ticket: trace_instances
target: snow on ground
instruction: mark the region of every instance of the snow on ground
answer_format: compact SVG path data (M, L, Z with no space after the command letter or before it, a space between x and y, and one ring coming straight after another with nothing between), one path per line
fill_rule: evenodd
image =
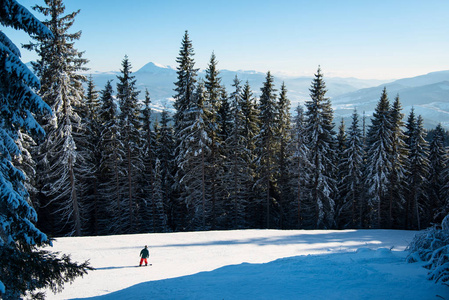
M82 298L109 299L394 299L449 299L449 287L426 280L427 271L420 263L406 264L404 250L416 232L393 230L294 230L290 231L270 230L239 230L180 233L150 234L92 237L60 238L55 241L52 250L71 254L73 259L80 261L89 260L96 270L66 286L63 292L55 295L47 291L47 299L69 299ZM145 245L149 246L151 267L138 267L140 251Z

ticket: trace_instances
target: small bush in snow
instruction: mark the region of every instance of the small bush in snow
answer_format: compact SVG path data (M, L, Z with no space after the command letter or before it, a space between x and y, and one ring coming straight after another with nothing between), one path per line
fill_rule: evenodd
M428 279L443 283L449 286L449 215L444 218L444 219L440 227L435 225L417 234L407 248L410 253L407 258L407 262L413 262L422 261L426 262L424 267L430 270L428 275Z

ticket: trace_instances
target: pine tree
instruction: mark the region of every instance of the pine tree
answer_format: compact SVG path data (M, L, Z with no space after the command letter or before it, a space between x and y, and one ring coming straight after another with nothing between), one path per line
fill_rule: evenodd
M339 188L343 190L344 199L343 202L348 206L343 209L348 209L350 216L348 226L362 228L363 226L363 217L365 210L365 203L363 199L363 176L364 152L363 137L361 129L359 127L359 121L357 112L355 109L352 118L352 122L347 134L346 144L346 148L343 153L343 167L346 171L342 180L342 184Z
M337 142L336 152L337 162L337 169L336 176L338 192L335 201L335 217L337 228L345 228L351 222L350 215L350 211L347 209L350 208L350 203L347 202L347 195L350 191L345 188L345 184L344 179L348 177L349 172L348 159L346 155L348 154L347 149L347 136L345 126L344 119L342 119L340 124L338 133L336 138Z
M183 121L186 125L184 129L178 133L178 138L180 142L178 149L179 154L176 158L176 162L178 166L178 172L183 172L181 177L178 173L179 183L182 187L180 196L185 202L190 217L188 227L192 229L197 229L206 230L210 226L206 222L208 218L210 210L210 199L206 193L206 181L207 157L211 151L210 147L211 141L207 131L207 125L205 122L205 117L206 113L204 104L205 98L204 84L200 82L194 95L194 101L191 101L184 112Z
M125 211L126 218L123 223L125 232L134 232L138 223L138 216L137 212L139 203L138 204L137 191L138 187L137 180L143 170L142 153L141 149L142 143L140 132L141 128L140 117L140 106L137 99L139 92L136 88L136 80L132 74L131 65L126 55L122 62L122 66L121 75L117 76L119 82L117 84L117 98L120 107L119 122L121 130L120 135L125 154L123 162L123 170L126 180L123 185L127 191L123 195L123 207Z
M47 133L46 140L39 146L38 165L41 180L42 206L47 206L51 214L57 214L58 218L53 218L55 233L70 235L82 235L82 214L83 206L81 202L77 174L75 168L76 160L83 158L78 154L73 134L78 130L82 130L80 119L74 108L81 105L84 94L82 83L87 79L78 72L87 69L83 66L88 62L82 57L82 53L74 48L74 41L79 40L82 32L68 33L79 11L64 15L65 7L62 0L45 0L46 6L35 6L35 10L51 18L43 23L53 32L53 37L32 36L36 43L25 46L38 52L39 58L37 62L32 64L41 81L41 88L39 92L45 102L52 108L54 115L50 118L46 117L42 121L44 128Z
M117 106L113 97L113 88L109 80L101 92L99 118L99 122L102 129L100 133L99 146L101 154L101 158L99 171L100 175L99 184L99 192L102 202L100 215L103 217L99 220L100 234L115 234L124 233L122 224L123 220L124 211L122 207L123 191L124 191L122 179L125 175L122 165L125 156L124 147L120 137L120 127Z
M327 91L320 68L319 68L312 82L310 93L311 100L306 102L306 116L307 120L306 131L309 147L309 162L311 166L311 173L309 178L310 186L311 200L314 206L314 219L316 228L330 227L334 225L334 214L335 204L333 199L336 189L336 183L333 175L335 168L335 135L333 121L333 114L330 101L325 95Z
M420 116L415 120L413 116L415 112L412 111L408 120L408 122L414 122L414 124L407 123L407 128L411 130L407 131L408 139L409 154L408 161L408 188L409 210L410 224L406 224L420 230L423 226L430 225L423 222L427 221L422 217L429 214L429 200L426 194L427 178L429 173L428 144L425 138L425 132L423 126L423 118Z
M384 218L386 213L385 206L387 202L387 196L389 184L389 180L391 175L391 148L393 136L390 112L390 105L386 89L384 88L380 99L373 115L372 124L369 128L367 136L367 162L365 178L369 196L369 201L372 211L371 222L373 226L380 228L384 226Z
M429 175L427 180L428 184L427 193L430 203L429 214L427 222L438 224L442 222L442 220L448 213L445 209L445 193L444 189L445 179L445 171L448 167L447 163L448 155L446 148L444 146L444 129L440 123L435 129L434 134L430 142L429 163Z
M386 223L386 228L391 228L400 224L400 217L402 213L405 201L404 190L405 192L405 186L404 188L406 174L405 173L407 156L408 154L405 142L405 136L402 128L404 127L402 109L399 98L397 94L393 103L390 114L392 129L391 160L391 167L388 203L388 211Z
M204 84L206 91L207 96L206 97L206 101L205 105L209 106L209 111L210 115L208 117L210 118L209 122L213 124L215 123L218 111L220 107L220 100L222 88L221 85L221 80L219 71L217 67L218 62L217 62L215 54L213 52L210 59L206 72L205 80Z
M221 106L223 106L221 99L223 94L221 84L221 78L217 66L218 62L214 53L212 53L206 72L204 87L205 85L206 96L204 105L207 109L205 111L205 118L207 134L211 140L211 144L210 146L211 152L206 157L208 166L206 170L207 186L206 188L211 196L211 220L212 228L217 227L217 217L221 214L222 206L222 196L219 190L221 190L219 177L223 175L221 153L221 145L225 137L220 136L220 132L223 128L219 123ZM225 91L225 99L228 99Z
M176 61L178 63L177 72L177 78L174 98L175 100L174 104L175 112L173 117L175 144L175 160L178 161L182 160L182 153L177 152L181 150L180 145L183 141L184 137L183 133L185 128L189 125L184 120L188 106L194 101L193 96L196 86L198 69L194 68L195 63L193 58L194 54L193 45L186 30L182 40L180 51ZM183 176L183 170L178 167L176 173L175 184L173 189L173 193L176 203L175 207L177 208L175 219L179 220L180 224L183 217L186 200L181 198L181 194L183 194L183 185L180 183ZM181 224L179 228L183 228Z
M175 132L181 131L184 127L183 119L185 111L192 100L193 95L197 79L196 80L198 69L194 68L195 63L193 58L194 52L192 42L189 38L188 31L185 31L182 42L180 51L176 61L179 64L177 68L177 82L175 82L175 91L176 93L174 97L175 100L174 107L176 111L173 119L174 123Z
M175 222L180 220L175 220L177 208L174 202L172 190L172 186L174 185L174 150L175 146L174 142L173 129L169 124L170 120L167 110L164 109L161 114L161 120L156 142L156 151L160 166L159 165L159 170L161 181L161 190L164 201L164 206L167 217L167 226L173 230L175 230L176 226Z
M267 72L266 78L261 89L262 94L259 100L259 119L261 124L259 136L257 137L258 153L257 163L258 167L258 184L261 190L265 195L265 227L270 229L271 213L270 207L275 204L275 175L275 154L278 149L277 136L276 138L279 114L277 107L276 96L275 92L277 91L274 87L274 79L270 72Z
M78 264L71 262L70 258L65 255L61 258L49 251L39 250L36 246L51 245L49 238L34 225L37 219L36 212L29 202L29 195L24 184L25 178L24 173L17 169L12 162L14 156L20 161L21 151L15 142L19 136L19 129L39 137L45 135L43 129L35 119L34 114L48 114L52 111L49 106L31 90L40 88L40 82L20 60L20 52L14 44L4 33L0 32L0 148L0 242L0 298L5 299L17 299L27 294L37 298L44 298L43 293L35 290L49 287L55 292L61 289L64 283L73 281L75 277L85 274L89 268L88 263ZM26 9L14 0L5 0L0 7L0 23L4 26L8 26L42 38L52 39L52 33Z
M93 235L98 235L99 233L100 206L103 205L100 203L99 186L99 170L101 158L101 154L99 144L101 128L99 121L99 115L100 105L99 94L95 87L92 76L90 76L87 83L87 87L85 99L85 105L87 109L87 114L83 121L86 128L84 138L87 142L88 147L87 148L88 154L86 160L88 174L84 178L85 187L83 192L84 196L83 197L84 203L88 203L87 208L88 212L86 217L87 221L87 227L86 231Z
M289 220L283 220L286 218L287 208L291 200L291 194L289 182L289 178L291 177L289 165L290 165L292 155L290 146L291 140L291 132L292 128L291 125L290 102L287 96L287 90L284 82L282 83L277 103L278 115L278 132L277 134L279 146L279 150L277 156L277 163L279 198L279 202L282 213L280 223L282 229L288 226Z
M223 183L228 192L228 197L226 198L228 222L232 229L246 227L245 215L248 204L248 199L251 195L247 185L251 184L251 173L248 172L250 159L244 135L244 117L242 109L242 104L240 80L236 76L232 85L235 89L230 96L230 107L229 112L231 116L229 137L224 141L225 165L226 173L223 179Z
M405 142L409 150L412 143L412 137L416 129L416 117L413 106L407 118L406 127L405 137ZM413 199L410 198L408 185L405 192L406 194L405 212L404 227L410 229L411 227ZM410 152L407 158L407 178L411 175L409 174L410 162L409 160ZM409 179L407 179L407 184L408 184Z
M141 132L143 141L143 171L140 177L140 182L139 186L140 193L139 197L140 205L139 210L141 223L139 228L144 229L144 233L149 231L156 232L165 231L165 222L161 225L158 220L164 220L164 216L158 215L165 212L159 210L156 199L155 191L152 190L156 185L155 180L156 174L155 170L156 154L156 137L152 127L151 116L151 110L150 106L151 102L150 96L148 90L146 90L142 113L142 128ZM158 192L158 197L162 197L160 189Z
M294 127L292 131L292 139L290 147L292 148L292 160L290 173L292 174L291 179L291 189L294 196L292 200L290 209L288 211L295 215L288 218L293 221L292 222L294 228L303 228L304 211L311 211L311 207L305 208L306 184L307 168L309 167L307 158L309 154L305 134L305 118L303 106L298 105L296 109L296 113L294 121Z
M244 145L247 152L246 159L246 166L243 172L248 175L248 181L245 186L245 191L247 204L246 215L246 223L250 226L256 226L257 222L256 222L259 212L258 207L259 207L255 197L254 188L256 177L256 137L258 136L260 129L258 116L259 114L255 100L251 91L251 88L247 80L241 91L240 100L241 100L242 122L242 131L241 133Z

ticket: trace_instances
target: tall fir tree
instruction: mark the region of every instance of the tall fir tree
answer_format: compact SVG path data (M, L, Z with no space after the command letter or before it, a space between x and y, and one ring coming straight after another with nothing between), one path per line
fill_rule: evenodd
M344 120L343 118L341 121L336 139L337 140L336 155L337 161L336 159L337 169L336 176L338 193L335 198L335 216L336 224L337 228L343 228L347 227L350 222L350 212L348 209L350 205L347 200L347 196L348 190L344 188L344 179L348 177L349 171L348 160L346 155L348 154L347 149L347 137Z
M172 188L174 184L174 158L175 144L172 126L169 125L170 119L167 109L164 109L161 114L161 120L156 142L156 154L160 164L159 168L161 184L161 190L164 201L164 206L167 217L167 230L176 230L176 224L181 223L179 219L175 217L179 212L173 198Z
M228 192L226 199L226 211L228 227L234 228L243 228L247 226L245 216L248 205L248 200L250 193L247 188L251 181L251 175L248 171L250 159L248 153L245 138L243 134L244 128L244 116L242 110L241 88L240 81L236 76L233 82L234 91L230 94L230 108L229 110L231 118L229 136L224 142L225 165L226 173L223 179L223 183Z
M178 64L177 71L177 80L175 83L176 88L175 89L176 94L174 96L175 102L174 104L175 112L173 120L174 124L175 132L181 131L184 127L183 119L185 111L192 100L196 85L198 69L194 68L195 63L193 58L194 54L193 45L186 30L182 40L179 55L176 60Z
M408 122L414 122L414 124L407 123L407 128L412 129L407 132L408 138L409 157L408 158L408 194L407 198L409 199L408 208L408 220L410 223L406 226L419 230L429 225L425 217L429 215L429 200L426 193L427 181L429 171L428 148L428 144L425 138L425 132L423 126L423 119L419 115L415 122L414 117L409 117ZM414 114L413 110L410 115Z
M113 89L110 81L108 81L101 93L100 101L101 105L99 112L99 122L102 129L100 133L99 145L101 156L99 171L99 193L101 197L100 215L103 217L99 220L100 234L117 234L124 233L122 223L122 217L125 212L122 207L123 191L123 178L125 175L122 165L125 156L124 147L120 135L121 130L118 115L118 109L113 94Z
M220 214L220 211L222 207L222 197L220 191L221 189L219 176L223 176L221 153L221 146L223 139L220 135L220 127L218 122L219 118L219 113L221 106L221 99L222 93L221 80L217 64L218 64L216 57L213 51L206 72L204 84L206 95L204 106L208 109L205 110L205 115L208 135L211 141L210 152L206 157L208 166L206 170L207 186L206 188L211 196L211 215L210 213L212 229L217 227L217 219Z
M289 219L292 223L292 228L303 228L304 213L313 209L310 207L305 207L307 191L306 190L306 184L308 164L308 146L305 134L305 114L302 106L298 105L296 109L296 114L294 120L294 126L292 130L292 138L290 147L292 148L292 159L290 174L291 172L291 177L290 181L292 194L293 194L291 204L288 210L290 212ZM307 219L311 219L311 217L306 217Z
M176 60L178 64L177 69L177 80L175 83L174 107L175 111L173 118L174 127L175 149L175 160L178 161L182 160L183 153L177 152L181 150L180 145L184 139L185 128L189 125L184 121L184 117L187 115L186 111L189 106L194 100L194 94L196 87L198 69L195 68L194 53L192 42L187 31L186 30L181 43L179 54ZM176 170L175 184L173 188L173 193L176 203L175 207L177 207L176 219L182 224L181 219L183 219L186 201L182 198L183 186L180 182L184 175L183 170L178 167L177 172ZM184 224L177 227L183 228Z
M254 98L248 81L247 80L242 88L240 98L241 102L242 120L242 131L241 133L244 145L247 152L247 156L246 167L244 171L248 176L248 181L245 186L245 190L247 195L246 223L250 226L255 226L258 215L258 204L255 197L254 188L256 177L256 137L258 136L260 129L260 123L258 117L259 114L255 98Z
M399 95L397 95L394 100L390 114L392 130L391 158L391 170L389 182L388 211L385 224L387 228L396 228L400 225L402 225L400 220L402 215L405 201L405 180L406 176L405 172L408 152L405 142L405 135L403 131L404 123L402 120L404 116L401 111L402 107L400 102Z
M291 200L291 194L289 182L289 178L291 177L289 165L290 165L292 156L290 144L291 142L291 132L292 128L291 124L290 101L287 96L287 89L284 82L282 83L277 103L278 115L278 125L277 127L278 131L277 135L278 139L279 147L276 160L277 167L277 182L279 193L279 198L278 200L281 210L280 228L286 228L290 226L287 216L288 207Z
M100 211L102 204L100 201L101 197L99 193L99 181L100 175L99 171L101 159L101 153L99 145L101 129L99 118L100 104L99 94L94 84L92 76L88 78L85 100L88 112L86 120L86 134L84 138L88 140L89 150L89 155L87 159L91 169L91 175L85 179L86 188L84 192L84 198L89 204L87 208L89 213L86 217L88 220L87 231L92 235L98 235L100 230L99 226Z
M311 200L314 206L314 217L313 219L315 228L328 228L334 226L334 213L335 205L334 198L336 190L336 182L333 176L335 169L335 136L333 120L333 114L330 99L324 95L327 91L320 67L319 67L312 82L310 93L311 100L306 102L306 123L306 134L309 146L309 162L311 166L311 171L309 176Z
M189 216L188 221L187 228L197 230L206 230L211 226L207 222L209 216L211 203L210 202L210 195L207 194L207 181L206 177L207 161L207 157L210 153L211 140L208 135L206 120L205 115L206 115L204 103L205 99L204 83L200 82L194 95L194 100L189 104L184 112L183 120L186 126L179 134L181 138L176 159L176 163L178 166L178 172L183 172L181 177L178 173L179 183L181 186L180 198L184 201L187 207Z
M342 179L342 184L340 187L343 191L344 198L343 202L347 205L343 208L348 211L348 215L350 215L347 225L352 228L356 227L360 228L364 227L363 221L366 207L363 195L363 170L365 153L364 152L363 137L361 129L359 127L359 117L355 109L352 118L352 122L347 134L346 147L343 153L343 168L347 170Z
M430 142L429 161L429 175L427 180L428 184L427 193L430 203L429 214L427 222L436 224L440 224L444 218L449 212L445 210L445 196L446 194L444 190L445 180L445 173L448 168L447 162L448 158L447 150L444 146L444 130L441 124L439 124L435 129L434 134Z
M162 200L160 186L156 186L159 188L158 195L159 199L155 199L156 193L153 189L156 185L155 178L157 174L155 173L156 151L156 138L155 133L152 127L151 116L152 112L150 107L151 101L149 91L146 89L142 112L142 127L141 132L143 145L142 146L143 154L142 158L143 166L143 171L140 176L139 187L139 198L140 204L139 209L140 221L139 228L145 232L158 232L165 231L165 221L162 225L158 222L165 219L161 216L158 214L165 213L160 211L157 201Z
M122 62L121 74L117 76L118 80L117 87L117 99L120 107L119 122L121 130L120 135L125 154L123 162L123 170L126 180L124 183L125 191L123 194L123 207L125 210L125 218L123 224L125 232L134 232L139 224L138 213L139 206L143 205L138 197L138 185L137 180L142 172L143 168L142 156L142 138L140 132L141 128L140 115L141 109L137 98L139 93L137 90L135 76L132 76L131 65L126 55Z
M257 138L258 156L257 160L258 170L258 185L261 191L261 200L265 209L264 218L265 216L265 227L270 229L272 218L272 211L271 207L276 204L275 195L276 184L275 179L275 166L276 152L278 151L277 130L279 114L277 107L277 99L276 90L274 86L274 79L270 72L267 72L265 80L261 89L261 95L259 101L259 109L260 131Z
M34 9L50 19L43 23L53 32L53 37L32 36L36 42L25 46L30 49L35 49L40 58L32 65L41 81L41 88L39 92L43 100L52 108L54 116L43 118L42 123L47 134L46 138L38 150L38 165L42 188L41 207L46 207L47 213L59 216L51 218L53 222L49 224L52 232L57 234L72 235L82 235L82 215L83 205L80 195L77 173L75 169L76 160L84 159L78 153L74 136L75 131L81 130L81 120L74 108L81 106L84 93L82 83L86 81L86 77L78 73L86 69L84 65L88 62L82 57L83 53L78 51L74 46L74 41L80 40L81 32L68 33L74 22L79 10L65 15L65 7L62 0L45 0L45 6L35 6Z
M36 247L52 244L46 235L35 226L37 215L29 200L29 195L24 183L25 175L12 162L15 156L19 161L22 154L16 142L19 137L19 130L37 136L42 136L46 133L36 120L34 115L50 114L52 109L31 89L40 89L39 79L20 61L20 52L14 44L4 33L0 31L0 154L0 295L1 299L18 299L26 295L36 298L44 298L44 293L35 291L39 289L49 288L55 292L61 289L64 283L73 281L75 277L85 274L89 267L87 263L79 264L73 263L67 255L59 256L51 252ZM4 0L0 6L0 25L22 30L31 35L44 39L49 39L53 38L51 31L38 20L26 9L14 0Z
M389 180L391 175L391 148L393 136L391 119L390 114L391 110L386 88L384 88L375 111L373 115L372 124L369 128L367 136L367 160L366 167L365 182L369 197L369 204L371 208L371 224L375 227L380 228L385 226L384 218L386 213L385 206L387 202L387 197L389 184Z

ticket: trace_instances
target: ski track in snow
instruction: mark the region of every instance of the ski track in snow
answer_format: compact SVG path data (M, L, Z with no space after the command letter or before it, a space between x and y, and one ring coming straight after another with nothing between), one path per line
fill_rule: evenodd
M73 259L79 261L89 260L96 270L66 286L62 293L56 294L47 291L47 299L244 299L436 299L449 298L449 287L426 280L427 270L422 267L422 263L407 264L405 249L416 233L412 231L390 230L293 230L289 231L273 230L237 230L201 232L145 234L95 237L58 238L51 250L71 254ZM140 251L145 244L149 247L152 266L138 267Z

